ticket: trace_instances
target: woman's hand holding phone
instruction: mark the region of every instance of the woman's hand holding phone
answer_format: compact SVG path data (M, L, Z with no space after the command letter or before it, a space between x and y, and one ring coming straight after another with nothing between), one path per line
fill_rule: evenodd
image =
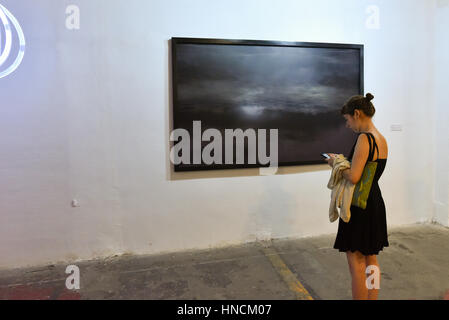
M325 156L326 154L329 158L325 159L332 168L333 166L334 159L338 156L336 154L330 153L323 153L325 154L321 154L326 158Z

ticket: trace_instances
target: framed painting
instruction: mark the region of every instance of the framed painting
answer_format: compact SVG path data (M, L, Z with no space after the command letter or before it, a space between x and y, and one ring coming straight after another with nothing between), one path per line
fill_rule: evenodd
M215 39L172 38L173 130L180 129L186 139L181 139L181 133L174 140L174 147L183 140L183 146L171 151L178 160L174 165L175 171L261 167L268 166L259 156L263 146L267 155L277 151L278 166L323 164L322 152L348 154L356 136L350 129L346 128L344 119L340 113L341 106L353 95L364 94L363 79L363 45L347 44ZM245 133L243 143L244 156L239 158L238 135L228 136L226 130L237 133ZM278 136L271 135L272 130L276 130ZM272 148L276 137L276 150ZM211 149L212 140L215 144Z

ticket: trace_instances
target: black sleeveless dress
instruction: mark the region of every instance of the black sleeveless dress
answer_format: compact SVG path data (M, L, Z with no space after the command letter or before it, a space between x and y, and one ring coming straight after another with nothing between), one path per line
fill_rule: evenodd
M378 164L368 199L366 209L364 209L354 206L350 206L351 216L347 224L339 217L338 231L334 245L334 248L341 252L345 252L349 251L353 252L358 251L365 255L378 255L383 248L389 246L387 231L386 212L384 201L379 187L378 182L386 166L387 159L377 159L376 161ZM370 144L370 151L368 159L372 162L374 154L374 149L377 148L377 155L379 154L378 147L374 137L371 133L364 132L359 134L366 134ZM357 140L356 140L348 158L352 160Z

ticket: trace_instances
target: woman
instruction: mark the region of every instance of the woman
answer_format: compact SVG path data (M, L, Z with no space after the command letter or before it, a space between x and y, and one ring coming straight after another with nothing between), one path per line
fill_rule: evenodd
M361 177L367 161L374 161L378 163L374 179L367 202L366 210L355 206L350 206L351 216L350 221L346 224L340 217L334 248L346 253L350 272L352 277L352 291L353 299L363 299L376 300L378 295L378 288L369 289L366 283L366 268L373 265L379 268L377 256L383 248L389 246L388 240L385 207L378 181L384 171L388 155L388 148L386 140L373 124L372 120L375 110L371 100L375 97L369 93L365 96L354 96L349 99L342 108L341 113L346 120L346 126L359 134L348 158L351 162L351 167L342 172L343 177L356 185ZM327 163L332 167L336 154L329 154L330 158ZM380 269L377 269L379 278L380 282Z

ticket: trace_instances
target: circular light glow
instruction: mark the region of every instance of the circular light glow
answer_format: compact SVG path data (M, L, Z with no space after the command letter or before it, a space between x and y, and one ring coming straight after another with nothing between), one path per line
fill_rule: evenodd
M0 78L5 77L15 71L18 67L22 61L24 56L25 50L25 38L22 30L20 25L17 20L5 7L0 4L0 20L3 25L5 32L5 46L4 50L0 54L0 67L5 63L9 56L11 52L12 44L12 40L11 23L15 29L18 36L19 42L19 50L16 58L12 64L7 68L0 72Z
M255 105L249 105L245 106L242 106L241 109L246 115L253 116L257 116L261 115L264 110L264 107Z
M5 62L8 57L9 56L12 44L12 34L9 22L5 13L3 10L1 4L0 7L0 19L3 24L5 32L5 47L3 51L0 56L0 67Z

